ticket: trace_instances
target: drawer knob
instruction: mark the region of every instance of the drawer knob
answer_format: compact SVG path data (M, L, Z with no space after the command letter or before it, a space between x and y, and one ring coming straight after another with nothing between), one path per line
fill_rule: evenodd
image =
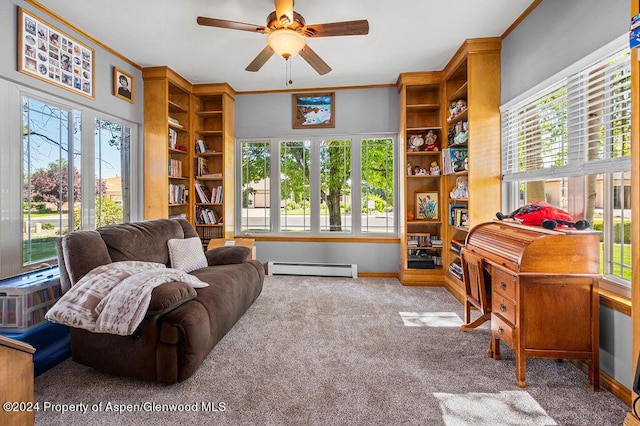
M507 284L505 282L501 282L500 287L502 290L506 290L507 288Z
M500 304L500 308L499 306L500 311L504 313L505 312L507 311L507 307L503 304Z
M498 334L502 335L503 333L504 335L504 330L500 325L498 328Z

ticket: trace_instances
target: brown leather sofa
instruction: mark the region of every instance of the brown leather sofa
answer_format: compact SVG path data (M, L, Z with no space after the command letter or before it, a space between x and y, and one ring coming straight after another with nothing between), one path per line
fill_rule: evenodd
M235 324L261 293L265 270L260 262L245 260L250 251L245 247L223 247L206 252L209 266L190 273L207 283L208 287L196 289L182 282L172 282L163 284L153 290L150 305L144 320L132 336L93 333L83 329L70 327L72 357L75 362L109 373L165 383L174 383L186 380L193 375L213 348ZM170 266L168 239L197 237L195 230L187 220L158 219L149 221L109 226L92 231L76 231L58 239L58 257L63 292L74 285L79 279L94 268L112 262L130 260L157 262Z

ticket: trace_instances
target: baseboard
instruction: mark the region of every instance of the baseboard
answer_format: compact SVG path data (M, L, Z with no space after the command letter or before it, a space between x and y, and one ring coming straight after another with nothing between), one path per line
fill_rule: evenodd
M631 390L627 388L619 382L607 374L600 370L600 386L610 392L630 407L632 403L632 395ZM574 363L580 370L588 374L588 363L584 360L575 360ZM637 425L640 426L640 421Z
M398 278L398 273L390 272L359 272L358 275L362 278Z

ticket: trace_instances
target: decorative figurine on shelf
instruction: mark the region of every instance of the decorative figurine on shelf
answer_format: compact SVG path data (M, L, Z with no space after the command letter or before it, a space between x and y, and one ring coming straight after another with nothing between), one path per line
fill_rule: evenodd
M440 175L440 169L436 161L433 161L430 166L430 170L429 171L431 175Z
M466 176L458 176L456 179L456 185L450 193L450 197L453 199L468 199L468 182Z
M415 152L416 151L420 151L421 148L424 144L424 140L422 136L420 135L411 135L409 138L409 151Z
M408 212L407 213L407 220L409 221L413 221L414 219L414 213L410 211Z
M458 115L467 109L467 105L466 100L462 99L458 99L452 103L450 108L449 109L450 115L448 119L446 120L450 121L452 120Z
M468 139L468 121L462 121L455 124L454 130L454 144L461 144L465 143Z
M417 166L414 166L414 170L413 174L416 175L420 175L420 173L421 169L419 165L415 165Z
M408 162L407 165L407 176L411 176L413 174L413 170L411 162Z
M465 157L463 161L463 169L466 171L468 171L468 157Z
M439 151L439 146L437 138L437 134L432 130L429 130L425 136L425 150L428 151Z

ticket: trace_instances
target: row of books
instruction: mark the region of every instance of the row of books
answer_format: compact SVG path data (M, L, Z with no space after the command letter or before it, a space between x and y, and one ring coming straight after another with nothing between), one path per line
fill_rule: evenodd
M169 159L169 165L168 172L170 177L183 177L182 170L182 161L175 159Z
M468 209L466 206L452 205L450 206L449 223L450 225L458 227L468 227L469 224L468 219Z
M177 145L177 132L173 129L170 128L168 132L169 146L169 148L175 149Z
M434 235L424 234L408 234L407 239L407 245L409 249L429 247L436 248L442 248L443 244L442 240L438 237Z
M442 154L442 174L450 174L466 170L467 148L459 147L451 147L443 149Z
M218 217L218 216L214 210L200 206L196 206L195 211L195 220L197 224L218 224L222 223L222 216Z
M169 199L169 204L183 204L187 202L188 194L188 188L184 185L169 184L169 189L168 193Z
M211 203L223 203L223 189L221 185L216 187L210 188L205 185L199 183L195 183L194 185L198 196L199 202L208 204Z

